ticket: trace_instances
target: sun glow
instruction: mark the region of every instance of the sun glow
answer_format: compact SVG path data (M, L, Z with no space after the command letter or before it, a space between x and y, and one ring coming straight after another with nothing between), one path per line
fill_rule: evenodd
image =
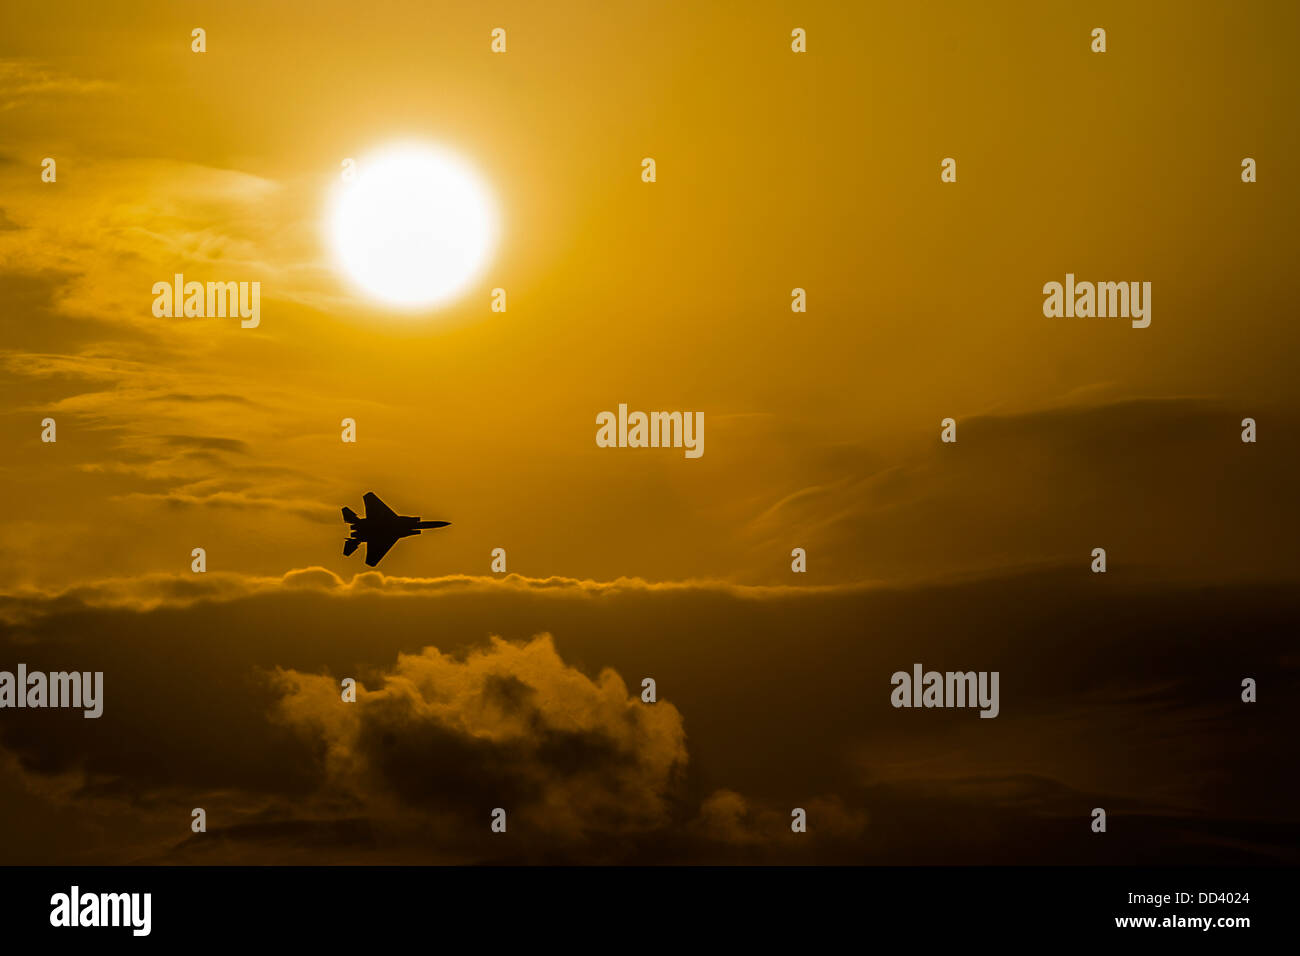
M495 250L498 228L497 204L485 182L469 164L446 149L424 144L393 145L357 162L353 179L339 185L329 214L328 234L337 265L359 291L387 305L403 309L426 309L451 303L481 277Z

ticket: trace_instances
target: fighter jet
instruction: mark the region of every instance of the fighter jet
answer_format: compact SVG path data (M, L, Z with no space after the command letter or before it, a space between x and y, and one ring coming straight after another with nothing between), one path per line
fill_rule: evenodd
M347 507L342 508L343 519L352 527L351 535L344 543L343 555L350 556L363 541L368 545L364 564L375 567L400 538L420 534L422 530L449 526L449 521L423 521L418 517L397 515L371 491L362 496L367 515L363 518Z

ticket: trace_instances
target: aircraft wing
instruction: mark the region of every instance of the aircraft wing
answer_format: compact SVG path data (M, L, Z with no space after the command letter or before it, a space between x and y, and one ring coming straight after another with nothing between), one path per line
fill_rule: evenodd
M379 518L393 518L397 517L396 513L384 503L372 492L368 492L362 497L366 507L366 516L368 519Z
M367 549L365 564L371 567L377 566L378 562L383 558L399 539L397 536L383 536L381 537L373 537L367 540Z

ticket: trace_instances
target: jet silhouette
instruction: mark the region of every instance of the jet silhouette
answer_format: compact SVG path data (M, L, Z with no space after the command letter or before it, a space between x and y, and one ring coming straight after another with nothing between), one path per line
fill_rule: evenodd
M351 536L345 541L343 555L350 556L363 541L368 545L364 564L375 567L400 538L420 534L422 530L449 526L449 521L423 521L417 516L402 516L395 513L371 491L363 496L367 516L360 517L348 507L342 507L343 518L352 527Z

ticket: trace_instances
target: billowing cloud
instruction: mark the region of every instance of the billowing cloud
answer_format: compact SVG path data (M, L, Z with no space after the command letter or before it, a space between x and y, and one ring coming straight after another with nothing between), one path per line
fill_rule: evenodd
M548 634L522 644L493 638L487 648L471 651L462 660L427 647L418 655L399 655L395 668L380 675L376 690L359 684L355 704L342 703L338 678L279 670L280 716L306 736L322 755L331 783L366 804L376 797L394 800L410 811L455 812L467 826L486 822L491 809L502 807L519 828L572 838L601 832L632 833L668 824L670 798L680 783L687 759L681 715L670 702L644 703L611 668L592 679L562 662Z

